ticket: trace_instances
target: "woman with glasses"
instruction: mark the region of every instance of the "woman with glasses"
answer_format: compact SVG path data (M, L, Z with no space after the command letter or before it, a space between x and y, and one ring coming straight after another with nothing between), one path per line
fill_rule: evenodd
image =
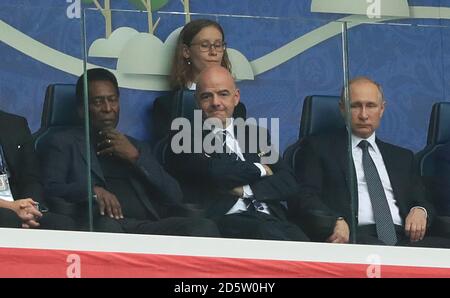
M157 98L154 103L152 116L153 122L154 132L157 139L161 139L169 133L171 121L178 115L173 113L176 108L176 99L180 92L187 89L192 90L196 89L195 81L200 72L207 67L213 65L220 65L231 71L231 64L226 49L226 45L224 32L222 28L217 22L206 19L199 19L192 21L185 25L180 34L178 39L171 71L170 78L170 84L174 93L170 95ZM244 104L239 104L236 109L235 114L244 117L246 113Z
M203 19L194 20L184 26L179 36L177 44L170 78L170 82L173 89L180 89L187 88L195 91L195 82L196 78L202 70L208 66L215 65L221 65L231 71L231 65L226 50L226 44L224 38L224 32L220 25L215 21Z

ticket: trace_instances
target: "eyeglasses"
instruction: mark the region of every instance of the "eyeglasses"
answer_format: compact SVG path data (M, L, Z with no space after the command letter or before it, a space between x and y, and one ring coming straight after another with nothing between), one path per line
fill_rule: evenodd
M204 42L196 43L191 43L190 46L198 45L201 52L207 52L211 50L213 48L218 52L223 52L226 48L226 42L217 42L211 43L208 41L202 41Z

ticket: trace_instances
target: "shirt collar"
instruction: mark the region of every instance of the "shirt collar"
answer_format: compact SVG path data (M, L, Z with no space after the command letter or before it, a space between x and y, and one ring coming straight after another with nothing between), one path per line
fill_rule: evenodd
M216 134L220 132L226 132L226 133L234 138L234 120L235 119L231 118L230 119L229 125L224 129L220 129L222 128L215 127L212 132L214 133L212 134Z
M196 89L196 84L194 81L189 87L188 85L188 89L191 90L195 91Z
M376 151L377 151L376 138L375 131L370 137L365 139L352 134L352 149L355 149L362 140L365 140L369 142L370 146L371 147Z

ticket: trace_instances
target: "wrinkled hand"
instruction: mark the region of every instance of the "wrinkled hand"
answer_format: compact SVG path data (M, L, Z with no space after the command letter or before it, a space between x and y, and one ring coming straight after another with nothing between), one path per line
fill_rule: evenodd
M326 241L330 243L348 243L349 241L350 230L348 225L345 220L342 219L338 220L337 219L334 229L333 233Z
M122 212L121 206L117 198L114 194L99 186L94 186L94 192L96 196L96 200L99 205L100 213L101 215L105 215L105 211L110 218L120 219L124 218Z
M37 204L34 200L30 198L21 199L11 202L10 208L17 214L22 221L22 228L35 228L40 226L38 220L42 217L42 213L36 208L36 204Z
M269 166L265 164L262 164L262 165L266 171L267 175L266 173L266 176L270 176L273 175L273 172Z
M127 137L123 134L114 129L109 130L99 131L100 139L104 140L97 144L97 155L107 155L111 156L113 155L119 158L130 161L131 163L135 163L139 157L139 152L135 146L131 143Z
M427 220L425 211L420 208L413 208L409 213L405 221L405 234L409 237L411 242L415 242L423 239L426 232L426 228Z

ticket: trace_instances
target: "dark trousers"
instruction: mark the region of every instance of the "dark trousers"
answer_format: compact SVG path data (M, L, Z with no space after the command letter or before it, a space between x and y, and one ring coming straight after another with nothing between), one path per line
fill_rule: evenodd
M220 237L219 231L216 225L213 221L204 218L172 217L161 219L156 221L146 220L140 220L129 218L121 219L117 220L106 216L98 216L94 221L94 231L99 232L128 233L165 235L186 236L211 237Z
M223 237L232 238L254 239L273 240L302 241L309 241L309 239L303 231L297 226L287 221L265 213L251 210L245 212L221 216L215 220Z
M42 229L61 230L74 230L76 229L76 225L74 220L70 217L65 215L58 214L50 212L46 212L48 213L43 213L43 215L39 221L41 230Z
M424 239L415 242L411 242L409 238L405 233L404 228L396 225L395 228L398 240L396 246L420 247L437 248L450 248L450 240L445 238L435 237L425 235ZM360 226L357 228L357 232L356 236L358 244L381 245L387 245L377 238L376 225L366 225L364 226Z
M43 214L42 218L38 221L41 225L37 228L44 229L69 230L75 229L75 223L70 217L49 212ZM18 215L13 211L9 209L4 208L0 208L0 227L15 228L22 228L22 221Z
M20 228L22 223L21 219L18 216L15 212L9 209L5 208L0 208L0 227L11 228Z

